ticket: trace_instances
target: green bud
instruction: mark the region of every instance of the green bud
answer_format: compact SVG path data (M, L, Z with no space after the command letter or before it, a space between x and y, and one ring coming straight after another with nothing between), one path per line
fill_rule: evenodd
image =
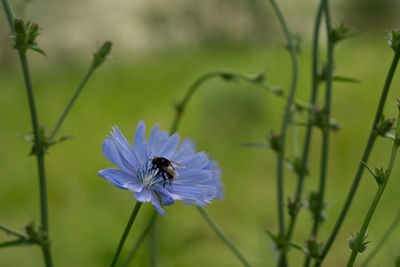
M252 77L252 81L256 83L261 83L265 82L265 73L261 72L257 74Z
M394 29L389 32L389 38L388 43L391 48L395 51L397 51L399 49L400 45L400 29Z
M380 185L383 184L386 178L386 175L387 171L383 170L382 166L381 168L375 168L374 175L375 180L379 186Z
M289 159L289 169L296 173L298 175L300 175L302 170L302 162L301 158L297 157L296 157L292 159ZM309 173L309 171L307 167L306 167L304 171L304 176L307 176Z
M277 134L272 131L271 130L271 135L268 137L269 141L270 148L275 151L278 152L282 151L281 150L281 139L280 135Z
M287 209L288 207L288 212L291 217L295 217L298 213L300 210L301 206L301 202L300 201L292 200L289 196L288 200Z
M356 242L359 236L359 233L357 232L355 237L353 234L352 235L350 239L349 237L348 245L351 250L355 250L360 253L364 252L366 249L369 242L364 240L368 237L367 236L366 234L362 239L361 243L357 248L356 245L357 245Z
M319 258L322 247L322 243L318 243L315 237L311 237L306 241L305 246L305 250L308 255L312 258L316 258L315 259Z
M97 67L101 65L104 61L110 52L112 47L112 42L109 41L105 41L101 46L94 54L92 63L94 67Z
M15 41L15 48L17 48L17 49L25 46L26 44L26 34L27 36L26 30L25 23L22 18L15 18L14 23Z
M393 127L395 120L394 118L385 119L383 115L381 118L381 119L376 128L377 133L382 136L385 137L389 134Z
M340 41L341 41L350 37L354 36L354 33L351 32L350 28L349 28L342 23L341 22L338 26L334 26L331 30L330 35L332 44L334 44L334 45Z

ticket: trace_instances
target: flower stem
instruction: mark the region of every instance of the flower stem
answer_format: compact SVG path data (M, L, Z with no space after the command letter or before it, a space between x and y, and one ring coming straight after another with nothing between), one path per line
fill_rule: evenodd
M207 213L202 207L197 207L197 208L200 213L212 228L223 242L227 245L244 266L248 267L252 266L249 263L238 250L226 236L221 230Z
M152 267L156 267L157 266L158 258L158 229L159 223L158 216L156 216L152 224L151 241L151 265Z
M26 236L20 233L18 233L18 232L7 227L2 225L0 225L0 230L2 230L7 233L23 239L27 238L26 237Z
M8 241L0 243L0 248L3 248L12 246L16 246L24 244L25 245L30 244L25 241L27 240L19 239L15 239L17 240Z
M128 256L122 264L121 267L127 267L134 257L138 249L146 236L150 231L152 228L157 217L158 212L154 210L153 214L149 222L143 230L135 244L129 253Z
M281 142L280 143L281 146L278 154L277 167L277 198L278 212L279 234L280 236L284 236L285 232L284 217L284 208L283 193L284 189L283 186L284 182L283 171L285 148L286 134L290 118L290 109L293 103L295 93L297 84L298 69L296 48L295 47L292 33L290 32L282 12L279 7L275 0L269 0L272 6L279 19L281 25L285 34L286 38L290 48L291 59L292 63L292 73L291 84L287 101L280 133ZM285 248L281 249L282 257L280 257L278 265L281 266L286 266L287 262L286 257L286 253L282 252Z
M314 220L312 231L312 236L316 237L318 233L318 229L320 225L321 221L321 215L323 204L325 190L327 171L328 160L329 144L329 139L331 130L329 125L330 121L331 105L331 92L332 86L333 64L333 44L331 38L331 24L329 8L329 4L328 0L324 0L325 18L327 37L327 57L326 80L326 87L324 108L325 116L325 125L322 130L323 132L322 140L321 163L320 177L318 193L319 198L318 199L317 209L318 211Z
M347 267L352 267L355 261L361 247L369 225L370 221L379 202L384 192L386 186L390 177L394 164L399 146L398 142L400 135L400 111L399 113L397 123L395 139L393 143L391 155L387 169L386 169L384 178L382 182L379 186L378 190L371 204L367 214L364 220L360 231L354 243L354 246L351 255L347 264Z
M40 226L42 237L44 241L41 245L42 250L45 261L47 266L49 267L53 266L51 257L48 218L47 190L46 185L46 178L45 167L44 152L42 146L42 141L40 136L40 132L38 119L35 102L33 89L29 72L29 69L25 51L19 50L18 52L22 68L28 96L28 100L30 109L32 124L34 134L34 138L39 176L40 205L41 217L41 226Z
M388 73L386 79L381 95L380 100L372 126L370 132L369 138L360 162L352 185L347 197L344 205L337 221L321 253L320 258L316 261L315 266L316 267L321 265L330 248L334 241L348 211L359 184L365 167L364 163L367 163L371 151L377 138L376 127L382 115L388 92L397 66L400 58L400 48L395 53Z
M92 64L88 71L81 82L71 98L68 103L55 126L50 135L49 139L51 142L55 136L57 132L61 126L64 120L71 108L74 103L85 85L93 72L96 68L93 64Z
M142 204L142 202L137 201L133 210L130 218L128 222L122 235L116 251L113 258L111 263L110 266L111 267L115 266L116 263L125 241L128 235L132 225Z
M304 180L307 168L307 164L311 142L311 140L315 107L317 96L318 83L317 79L318 75L318 49L319 31L321 22L323 7L324 0L321 0L317 13L314 25L313 43L312 64L312 83L310 101L310 107L309 113L306 133L305 137L300 171L298 179L298 183L296 188L295 197L295 201L300 201L303 189ZM291 217L289 224L288 230L286 236L286 241L290 242L291 238L294 228L297 217L297 213L295 216Z
M362 263L360 266L363 267L367 266L368 264L371 260L376 254L384 244L393 231L396 227L400 221L400 212L398 212L398 213L393 221L381 239L372 251Z
M50 247L49 229L48 222L47 195L45 170L44 153L42 146L42 141L40 135L39 123L32 84L25 49L18 49L18 53L20 60L25 83L26 87L31 118L34 135L34 140L36 151L39 179L40 202L41 222L40 228L43 241L40 245L41 245L42 250L46 266L49 267L53 266L52 261ZM2 0L3 6L6 13L12 33L14 31L13 28L14 15L11 6L7 0Z

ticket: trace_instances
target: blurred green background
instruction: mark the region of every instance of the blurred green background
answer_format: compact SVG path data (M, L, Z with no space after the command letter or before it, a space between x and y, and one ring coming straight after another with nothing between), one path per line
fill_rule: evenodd
M118 125L128 139L132 140L137 122L142 119L146 122L148 132L157 121L164 130L169 130L174 115L173 102L181 98L196 78L210 70L229 69L250 73L266 70L268 82L281 85L287 90L290 83L290 58L284 47L283 35L267 1L167 1L94 1L14 1L18 14L38 22L44 30L37 42L48 53L46 57L30 52L29 56L40 121L50 131L89 66L91 52L108 38L114 42L112 57L93 75L62 127L59 136L67 134L75 138L51 148L46 158L49 198L51 239L56 266L107 266L135 202L130 192L117 189L96 175L96 171L112 166L101 154L101 143L113 125ZM275 183L275 155L269 150L244 147L245 142L265 142L265 135L280 128L284 102L266 91L244 83L228 83L216 79L204 85L190 102L179 129L180 136L194 139L199 150L208 152L221 166L225 198L207 207L209 213L254 266L274 266L275 257L265 230L277 231ZM335 1L332 8L333 22L347 22L359 35L339 45L335 51L336 74L361 79L361 84L335 83L332 114L344 126L339 132L332 134L326 199L329 204L328 219L321 228L320 237L325 240L337 217L350 186L367 137L380 93L393 53L387 45L386 30L398 26L399 4L395 1L360 1ZM32 221L39 222L37 169L35 158L27 156L31 146L19 136L23 133L30 133L31 126L26 94L16 53L10 47L9 32L4 14L0 12L0 36L3 44L0 48L0 150L0 223L22 231L25 224ZM167 208L168 218L160 218L159 266L241 266L236 259L205 222L195 208L178 203ZM297 98L307 102L310 88L310 49L312 22L318 1L285 1L281 3L293 31L301 34L304 42L299 56L300 74ZM347 218L324 266L344 266L351 252L346 243L351 234L359 230L363 217L376 190L376 184L372 177L365 174ZM399 169L396 165L390 183L370 225L368 250L359 256L359 261L371 250L399 210ZM41 252L37 246L0 249L0 266L43 266ZM400 230L396 230L370 266L392 266L398 254ZM317 187L320 157L320 134L315 130L310 163L311 174L306 181L306 194ZM154 207L147 203L140 212L125 247L123 257L136 240ZM379 139L370 161L370 166L385 166L389 157L391 142ZM310 230L311 215L304 208L300 215L294 241L302 246ZM395 99L400 96L400 82L396 74L384 113L389 117L396 117ZM130 266L150 266L150 244L148 238ZM293 194L297 178L286 170L285 196ZM292 250L290 263L302 262L303 254ZM1 232L0 240L8 240L7 236ZM302 141L303 133L301 128L298 135ZM293 153L289 142L288 154ZM326 53L320 51L323 61Z

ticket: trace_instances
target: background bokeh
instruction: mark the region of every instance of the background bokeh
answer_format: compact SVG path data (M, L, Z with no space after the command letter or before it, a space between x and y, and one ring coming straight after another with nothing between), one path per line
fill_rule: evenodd
M249 73L265 70L268 82L281 85L286 91L290 82L290 58L284 47L283 34L267 1L212 0L198 1L99 1L35 1L12 1L18 14L38 22L44 30L38 41L48 56L28 52L40 120L50 131L89 66L91 53L105 40L110 39L114 44L111 58L93 75L62 127L59 135L69 134L75 138L51 148L46 158L48 178L51 238L56 266L107 266L135 202L130 192L117 189L96 175L97 170L112 166L101 154L101 143L113 125L117 125L131 141L138 121L144 119L149 130L157 121L164 130L169 130L174 115L173 102L181 98L194 79L207 72L218 69L231 69ZM244 83L227 83L217 79L203 85L188 106L179 130L180 136L194 139L199 151L206 151L219 162L223 175L225 198L206 209L254 266L273 266L275 259L265 230L277 231L275 183L275 155L269 150L244 147L245 142L265 143L265 135L272 130L278 131L285 102L266 91ZM344 127L332 135L326 198L329 204L328 219L321 228L320 238L326 239L337 217L349 188L366 141L379 96L393 53L387 45L387 30L398 26L399 1L343 1L333 2L332 15L334 23L345 22L359 35L340 44L335 51L336 74L361 79L361 84L334 83L332 114ZM20 133L30 133L31 126L26 94L16 53L11 48L8 25L3 12L0 13L0 116L0 223L22 231L25 224L32 221L39 222L37 169L35 158L27 156L32 146L20 137ZM177 203L167 209L168 218L160 218L159 266L241 266L194 208ZM318 1L285 1L281 3L293 31L300 34L303 40L300 62L300 77L297 98L307 102L310 88L310 47L312 24ZM350 253L346 240L359 228L376 188L375 180L366 173L343 226L326 262L326 266L343 266ZM359 261L371 250L399 210L399 169L396 165L386 192L370 225L368 250L359 256ZM0 266L42 266L41 252L37 246L0 249ZM396 230L370 266L393 266L398 253L400 230ZM311 174L306 181L306 194L317 187L320 157L320 134L315 130L310 163ZM391 142L379 139L371 159L371 166L385 166L389 157ZM126 245L126 252L132 246L154 208L146 203L141 211ZM294 240L301 245L309 233L311 215L303 208ZM396 73L385 113L388 117L396 117L395 99L400 96L400 82ZM149 254L150 244L147 238L131 266L150 266ZM286 170L285 196L292 194L297 178ZM294 250L289 258L291 263L302 262L303 255ZM7 236L1 232L0 240L7 240ZM300 128L299 140L304 136ZM326 58L323 49L320 57Z

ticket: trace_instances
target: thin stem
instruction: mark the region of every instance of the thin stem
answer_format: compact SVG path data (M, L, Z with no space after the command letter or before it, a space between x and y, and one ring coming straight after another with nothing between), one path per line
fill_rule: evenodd
M393 143L391 155L387 169L386 169L384 178L382 182L379 186L378 190L371 204L367 214L364 220L360 231L359 232L358 236L354 242L354 246L348 262L346 267L352 267L354 264L359 251L363 244L364 240L370 221L387 185L389 179L393 168L399 146L398 142L400 135L400 111L399 113L397 122L396 133L396 137Z
M15 17L14 13L12 9L11 5L10 5L8 0L2 0L2 2L5 12L6 13L8 22L12 32L14 32L13 25Z
M331 92L332 86L333 64L333 44L331 38L331 25L329 8L329 4L328 0L325 0L324 9L325 7L325 18L327 37L327 58L326 81L326 87L324 108L325 118L325 125L322 130L323 134L322 140L321 163L320 177L318 195L319 196L318 201L317 208L318 212L316 215L312 231L312 236L317 237L318 233L318 229L320 225L321 221L321 213L323 206L327 172L328 161L329 143L329 139L331 130L329 125L330 121L331 105Z
M363 267L367 266L368 264L371 260L377 253L381 248L392 233L400 221L400 212L398 212L398 213L389 227L381 239L372 251L362 263L360 266Z
M49 140L52 140L61 126L64 120L71 108L74 103L85 85L93 72L96 68L93 64L92 64L88 71L81 82L71 98L68 103L60 117L56 125L52 131L50 135Z
M29 72L28 61L27 63L26 52L19 50L18 52L22 68L27 91L30 110L33 130L34 134L34 140L39 176L40 203L41 219L41 224L40 228L44 242L41 244L42 250L47 267L53 266L51 257L49 237L48 213L47 194L46 181L45 164L44 155L40 133L38 118L35 103L33 89Z
M288 43L290 48L291 59L292 63L292 72L291 85L286 105L282 124L280 134L281 141L280 144L281 145L280 150L278 154L277 167L277 196L279 231L279 235L282 236L285 234L284 216L284 203L283 198L284 190L283 186L284 182L283 171L285 149L285 145L287 128L290 118L290 109L293 103L297 82L298 71L297 56L296 50L293 39L292 33L290 32L282 12L279 7L275 0L269 0L272 6L279 19L281 25L283 29ZM286 266L287 262L286 257L286 253L282 253L285 249L284 247L281 251L281 256L278 265L281 266Z
M290 109L293 103L294 95L296 87L297 81L298 70L297 63L297 59L295 47L293 41L293 37L289 30L284 17L278 5L275 0L269 0L274 10L277 15L285 33L285 35L290 47L292 63L292 78L289 96L286 104L285 111L280 133L281 141L281 150L278 156L278 210L279 224L280 234L284 235L284 225L283 202L283 173L284 153L286 137L286 133L287 127L289 123L290 117Z
M318 48L319 34L324 2L323 0L320 3L315 20L314 26L312 58L312 82L310 100L310 104L311 108L309 112L307 127L304 143L303 151L301 160L301 167L298 179L298 183L296 188L295 197L295 201L300 201L303 190L304 179L306 174L309 152L311 144L311 140L313 125L315 107L317 98L318 86ZM291 217L286 237L286 241L289 242L291 239L294 228L296 223L297 215Z
M122 235L116 251L113 258L111 263L110 266L111 267L115 266L116 263L118 259L120 253L122 249L126 239L128 235L132 225L142 204L142 202L137 201L130 217L124 231Z
M203 217L213 229L219 237L231 250L244 266L248 267L252 266L250 264L243 256L238 250L226 236L221 230L207 213L202 207L197 207L197 209Z
M46 183L45 166L42 142L40 135L39 123L32 84L25 50L19 48L18 53L22 68L25 83L27 92L32 124L34 135L34 141L36 152L37 161L39 177L40 204L41 220L41 224L40 228L42 236L43 242L40 244L41 246L46 266L49 267L53 266L50 248L47 201L47 194ZM11 6L7 0L2 0L3 6L6 13L12 33L13 29L14 15Z
M147 234L149 233L153 226L158 214L157 211L154 210L153 214L150 220L146 226L143 230L138 239L131 250L128 254L127 258L125 260L122 264L121 267L127 267L130 262L131 262L135 255L142 242L143 242Z
M159 225L158 216L155 216L154 221L152 225L151 240L151 265L152 267L156 267L158 262L158 227Z
M26 237L26 236L20 233L18 233L18 232L7 227L2 225L0 225L0 230L2 230L7 233L23 239L27 238Z
M3 248L12 246L16 246L24 244L25 245L26 245L30 244L25 241L27 240L19 239L15 239L17 240L8 241L0 243L0 248Z
M321 253L320 258L316 261L315 266L316 267L321 265L330 248L334 241L348 211L359 184L364 170L364 164L368 162L369 155L374 145L377 135L376 131L376 127L382 115L387 96L398 62L400 58L400 48L395 53L383 88L379 103L374 120L371 127L370 133L367 144L359 164L358 169L354 178L353 183L347 197L344 205L337 221Z
M232 71L213 71L203 75L194 82L189 88L184 97L176 107L176 114L172 124L171 130L170 132L172 133L176 131L178 127L183 113L188 103L200 86L209 80L216 78L222 78L226 80L241 80L252 84L259 87L267 90L271 92L278 97L285 99L288 97L278 88L265 82L261 82L253 76ZM293 103L298 106L307 109L311 108L308 105L296 99Z

